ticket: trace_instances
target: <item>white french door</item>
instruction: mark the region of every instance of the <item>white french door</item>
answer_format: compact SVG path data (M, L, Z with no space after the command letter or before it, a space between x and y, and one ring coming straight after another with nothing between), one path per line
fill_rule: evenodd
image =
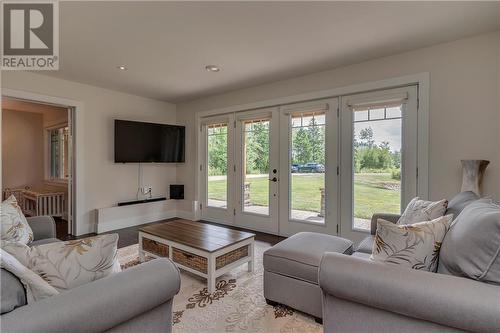
M371 214L379 212L398 213L417 193L418 119L417 86L403 87L259 109L200 118L200 180L201 219L287 236L304 231L309 231L341 236L358 242L369 233Z
M233 169L235 173L235 206L234 211L235 225L265 232L278 233L278 189L279 175L278 170L279 166L278 155L279 150L278 143L279 138L278 113L278 108L264 109L246 112L241 112L236 115L235 142L235 164Z
M201 217L205 220L229 224L233 224L234 190L233 154L234 140L234 116L230 114L213 117L203 119L200 126L201 162L200 166L201 180L200 188L202 192L200 198Z
M340 235L358 243L370 232L370 220L373 213L399 213L417 193L417 85L380 91L342 96L342 106L340 111L341 127L341 220Z
M206 118L202 120L200 129L202 150L200 169L201 176L201 217L205 220L243 227L264 232L278 233L278 172L279 162L278 157L279 119L277 107Z
M338 196L339 184L337 175L338 159L338 98L331 98L310 102L293 104L280 107L280 215L279 230L281 235L290 235L303 231L311 231L336 235L339 214L338 207Z

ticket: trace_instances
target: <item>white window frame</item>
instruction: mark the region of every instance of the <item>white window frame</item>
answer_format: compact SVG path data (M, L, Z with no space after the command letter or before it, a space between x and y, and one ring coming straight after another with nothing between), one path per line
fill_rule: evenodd
M44 151L45 149L44 160L44 167L45 181L52 183L59 183L68 184L68 178L56 178L52 177L51 172L51 158L52 160L51 139L50 132L53 130L69 127L68 123L64 122L44 128L44 140L45 144ZM67 141L68 149L68 154L71 155L71 141L69 136ZM68 156L68 167L70 167L70 156ZM68 135L72 135L69 132Z
M340 234L344 237L359 243L371 230L363 230L354 228L353 221L354 200L353 143L353 130L354 126L353 117L353 106L384 104L399 100L403 104L402 113L401 179L401 210L405 207L412 198L418 195L418 138L418 101L418 89L416 85L357 94L342 96L340 113L341 133L341 156L340 160L341 196L341 213Z

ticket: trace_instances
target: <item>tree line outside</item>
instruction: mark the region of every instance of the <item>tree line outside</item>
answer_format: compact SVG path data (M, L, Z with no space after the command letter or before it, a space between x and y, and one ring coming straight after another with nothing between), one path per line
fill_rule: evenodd
M392 151L391 150L389 142L385 141L381 142L379 145L375 144L374 133L372 127L367 127L360 130L359 137L354 136L353 144L354 146L354 169L355 173L390 173L392 178L395 179L400 180L401 176L401 152L396 150Z
M401 157L401 151L391 151L389 143L385 141L379 144L375 144L373 127L366 127L361 130L358 137L354 136L354 172L359 173L390 173L394 179L400 179ZM313 117L307 126L292 128L292 164L301 165L312 162L325 164L325 125L318 125ZM246 168L247 174L267 174L269 169L269 122L259 122L247 125L247 130L245 134L246 162ZM222 127L210 128L208 144L209 154L209 175L227 175L227 126Z
M392 150L388 142L375 143L373 129L365 126L354 139L354 149L353 153L355 174L354 181L354 217L369 219L373 212L399 212L399 186L401 162L401 152ZM313 117L306 126L292 128L292 163L300 165L313 162L324 164L325 152L325 126L317 124ZM269 122L258 122L251 124L246 124L245 130L246 168L247 174L267 174L269 169ZM299 174L293 174L292 186L294 195L292 199L292 207L296 209L319 212L320 201L320 193L319 188L324 186L324 174L307 175ZM208 145L209 153L209 176L227 175L227 126L209 129ZM250 200L253 205L267 205L267 191L268 181L264 178L250 178L251 188ZM210 179L209 198L216 200L225 200L226 180Z
M317 124L316 120L312 118L307 126L294 128L292 132L292 164L297 164L301 165L312 162L325 164L325 126ZM247 174L267 174L269 169L269 122L256 122L246 124L245 129L246 168ZM209 128L208 143L209 158L208 163L210 176L227 174L227 126Z
M222 126L218 127L212 127L208 128L208 176L227 175L227 126Z

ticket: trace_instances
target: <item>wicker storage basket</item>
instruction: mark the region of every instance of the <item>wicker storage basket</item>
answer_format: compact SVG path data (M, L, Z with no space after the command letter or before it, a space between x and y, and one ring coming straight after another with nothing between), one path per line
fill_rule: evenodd
M174 247L172 249L172 259L173 261L186 267L188 267L203 273L207 273L208 269L208 259L203 257Z
M220 256L216 258L216 269L219 269L236 261L240 259L248 256L248 245L239 248Z
M169 255L169 247L166 245L150 239L144 238L142 240L142 244L143 250L162 257L168 257Z

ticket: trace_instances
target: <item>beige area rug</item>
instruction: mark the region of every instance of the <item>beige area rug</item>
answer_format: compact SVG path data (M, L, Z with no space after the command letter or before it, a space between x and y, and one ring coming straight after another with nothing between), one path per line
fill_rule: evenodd
M266 304L263 294L263 252L270 246L256 241L255 252L256 258L254 274L247 272L247 265L243 265L229 273L220 277L217 281L217 291L211 294L207 292L205 280L188 272L181 271L181 290L174 300L173 332L183 332L192 333L255 332L264 333L273 332L292 333L305 332L318 333L323 332L322 326L316 323L312 317L284 306L270 306ZM138 245L132 245L118 250L118 259L124 269L140 264L138 257Z

